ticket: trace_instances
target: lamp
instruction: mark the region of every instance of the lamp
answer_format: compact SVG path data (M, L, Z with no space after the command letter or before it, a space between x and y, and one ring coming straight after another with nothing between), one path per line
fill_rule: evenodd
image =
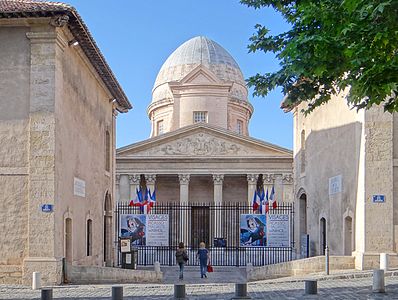
M78 45L79 43L76 39L72 39L72 40L68 42L68 46L70 46L74 47Z

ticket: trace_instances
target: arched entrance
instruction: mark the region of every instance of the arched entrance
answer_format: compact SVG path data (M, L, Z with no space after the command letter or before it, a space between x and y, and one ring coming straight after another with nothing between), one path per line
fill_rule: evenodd
M322 217L320 220L320 255L325 255L325 251L327 243L326 236L326 219Z
M307 197L305 193L303 193L300 195L299 202L299 214L300 218L299 220L300 238L303 234L307 234Z
M68 263L72 263L73 258L72 237L72 219L70 218L66 218L65 221L65 258Z
M104 251L103 255L105 266L111 266L112 264L112 206L111 197L109 193L107 192L105 196L104 209L104 233L103 242L104 240L103 251Z
M353 240L352 235L353 231L352 224L353 224L352 219L350 216L347 216L344 220L344 255L352 256L353 246Z

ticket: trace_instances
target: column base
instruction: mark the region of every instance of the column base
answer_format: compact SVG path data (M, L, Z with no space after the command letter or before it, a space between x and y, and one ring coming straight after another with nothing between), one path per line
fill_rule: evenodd
M32 276L33 272L40 272L41 278L41 282L42 286L49 285L58 285L62 283L62 258L46 257L28 257L23 260L23 264L22 285L32 285Z

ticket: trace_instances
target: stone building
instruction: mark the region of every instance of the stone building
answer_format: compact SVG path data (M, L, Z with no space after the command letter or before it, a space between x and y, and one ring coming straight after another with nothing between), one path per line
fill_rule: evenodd
M137 186L144 184L153 191L156 187L157 203L174 203L189 204L196 203L219 204L240 202L246 204L251 203L258 180L263 180L264 186L270 188L274 183L278 201L292 201L292 151L248 136L248 124L254 108L247 100L248 91L241 70L230 54L216 42L202 36L190 39L175 50L164 63L159 72L152 91L152 101L148 107L147 112L152 125L151 138L118 149L116 156L116 184L118 201L125 202L136 197ZM188 237L183 237L185 243L190 244ZM193 235L196 229L189 228Z
M294 119L294 199L296 210L296 241L301 242L302 235L309 234L310 242L310 251L312 255L323 255L327 244L332 255L354 255L356 268L361 269L378 267L379 252L392 254L391 262L396 265L398 210L397 178L398 156L398 121L397 114L385 113L381 107L374 107L368 110L357 111L348 107L344 95L333 97L330 102L314 111L306 117L300 112L306 105L303 103L292 109Z
M1 0L0 8L0 190L0 283L29 283L33 271L41 271L43 284L60 284L63 271L63 262L78 265L111 265L113 260L113 231L112 208L114 200L115 123L117 112L127 112L131 105L81 18L73 7L59 3Z

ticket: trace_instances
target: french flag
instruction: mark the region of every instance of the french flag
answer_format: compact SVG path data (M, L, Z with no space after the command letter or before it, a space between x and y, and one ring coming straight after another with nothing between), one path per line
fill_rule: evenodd
M276 209L277 207L277 203L275 197L274 185L273 187L272 185L272 189L270 195L270 201L273 209Z

